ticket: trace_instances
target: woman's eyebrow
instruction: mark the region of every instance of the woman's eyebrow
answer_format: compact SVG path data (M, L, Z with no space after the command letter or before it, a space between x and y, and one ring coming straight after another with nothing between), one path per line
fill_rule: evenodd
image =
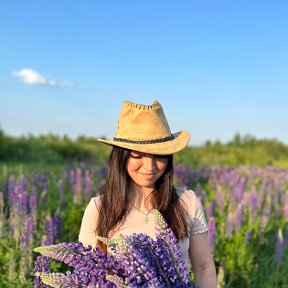
M135 151L131 151L132 156L133 155L137 155L142 156L144 155L144 153Z

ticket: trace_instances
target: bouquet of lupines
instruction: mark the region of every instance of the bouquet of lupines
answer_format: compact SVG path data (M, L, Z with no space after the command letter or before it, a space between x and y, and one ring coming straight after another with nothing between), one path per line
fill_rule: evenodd
M155 240L144 234L134 234L127 236L122 235L114 239L98 237L98 239L107 245L108 254L104 253L98 248L84 247L82 243L61 243L54 245L38 247L33 250L42 254L35 261L34 276L35 274L34 287L108 287L160 287L194 287L190 279L188 268L182 256L179 245L172 231L167 225L159 211L155 210L157 233ZM63 262L69 266L74 267L72 272L61 273L51 272L49 267L51 259Z

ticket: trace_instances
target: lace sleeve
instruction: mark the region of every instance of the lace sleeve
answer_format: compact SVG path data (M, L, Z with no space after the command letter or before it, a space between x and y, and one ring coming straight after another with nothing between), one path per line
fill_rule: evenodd
M86 208L83 216L79 235L78 240L83 243L84 247L90 245L95 248L97 242L96 237L96 224L98 212L96 201L97 201L97 197L93 197L90 201Z
M208 227L204 211L203 207L200 200L199 199L195 194L194 192L193 192L195 199L196 204L195 205L195 213L194 217L191 218L189 226L189 230L191 234L198 234L203 233L208 231Z
M188 218L188 232L191 234L198 234L203 233L208 231L208 227L203 207L200 200L199 199L192 190L180 190L180 200L181 198L184 203L184 207L185 206Z

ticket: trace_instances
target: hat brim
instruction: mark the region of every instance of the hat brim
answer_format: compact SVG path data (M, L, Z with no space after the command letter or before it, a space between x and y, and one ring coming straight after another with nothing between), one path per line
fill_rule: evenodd
M173 139L168 141L149 144L139 144L122 142L102 139L98 139L99 142L110 145L128 149L131 150L146 153L157 155L168 155L173 154L182 150L186 147L189 141L190 137L190 135L188 131L182 131L173 134L174 138Z

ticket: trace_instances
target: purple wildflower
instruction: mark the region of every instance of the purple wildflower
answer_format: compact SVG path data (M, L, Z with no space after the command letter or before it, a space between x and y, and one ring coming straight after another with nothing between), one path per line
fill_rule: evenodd
M60 179L58 181L58 188L60 199L60 206L63 207L65 206L65 199L64 186L63 181L64 180Z
M252 230L248 229L250 230L247 230L246 234L245 232L245 240L244 240L246 244L249 244L252 234Z
M33 218L30 216L29 216L26 221L26 230L27 238L30 238L34 232L35 231L35 227Z
M35 262L34 271L35 278L34 279L34 288L41 288L39 287L47 288L52 286L47 285L42 282L40 277L36 275L36 273L43 272L48 274L50 271L49 265L51 260L47 257L41 255L39 256L38 256Z
M236 231L239 231L241 229L243 220L244 209L242 204L240 204L237 206L236 213Z
M250 214L251 213L255 213L256 210L257 212L259 205L259 197L257 193L257 190L255 189L254 188L250 194L249 201Z
M59 209L58 208L53 217L53 225L54 237L55 239L59 239L62 235L62 222Z
M73 184L73 202L76 204L82 204L83 199L82 198L82 176L81 169L77 168L79 169L76 170L75 181Z
M86 170L85 173L85 187L84 194L86 199L90 199L91 195L92 195L93 187L92 179L91 179L89 170Z
M26 217L24 216L28 213L29 203L29 197L27 192L25 191L24 191L18 196L19 198L19 205L18 209L19 208L18 212L21 216L22 217Z
M263 231L265 228L269 220L271 211L271 202L270 204L268 200L267 199L266 207L265 205L264 210L261 216L259 226L260 231Z
M47 201L48 191L44 189L44 191L43 189L40 195L40 203L42 206L46 206L47 205Z
M214 215L215 205L215 201L212 201L212 202L208 204L205 210L206 210L206 214L207 218L209 218L213 216Z
M37 214L38 202L38 198L36 193L33 193L30 197L29 202L29 206L30 214L33 218L35 224L37 221Z
M27 178L25 178L24 176L20 178L17 182L17 192L20 194L25 191L27 190L28 182Z
M220 190L218 188L217 193L217 195L215 200L216 202L217 208L218 206L221 211L225 210L224 209L224 193Z
M9 207L10 207L13 200L12 199L15 192L15 185L16 185L14 181L12 176L9 175L7 181L7 185L8 197Z
M286 195L284 197L284 202L283 215L286 220L288 220L288 193L286 193Z
M2 239L4 232L3 230L4 226L4 203L3 194L4 193L0 192L0 239Z
M246 179L246 178L238 176L234 181L233 187L232 196L234 203L239 203L243 198L246 185L247 180Z
M142 287L174 287L193 288L186 263L181 258L182 254L176 238L171 230L164 221L164 219L160 213L156 211L156 220L162 221L157 227L159 233L155 240L144 234L133 234L129 236L120 236L116 239L111 240L109 239L98 237L98 239L107 245L110 253L106 254L101 251L97 248L94 249L90 246L84 247L82 243L61 243L54 245L40 247L33 250L39 252L44 256L64 263L74 268L73 273L50 273L45 261L42 264L44 258L39 258L35 270L35 287L39 287L42 282L53 287L108 287L115 288L119 286L135 288Z
M233 231L233 216L230 212L226 221L226 236L228 236L228 237L232 235Z
M282 261L284 250L284 244L282 231L280 228L278 231L276 244L275 249L275 260L276 264L280 264Z
M284 251L288 250L288 229L286 229L284 239Z
M49 216L47 216L46 219L45 231L45 235L43 235L43 237L41 245L44 246L48 245L53 244L54 240L54 236L53 221L51 217Z
M214 217L212 217L209 219L208 226L208 240L210 247L211 252L213 253L214 250L216 245L216 223Z

